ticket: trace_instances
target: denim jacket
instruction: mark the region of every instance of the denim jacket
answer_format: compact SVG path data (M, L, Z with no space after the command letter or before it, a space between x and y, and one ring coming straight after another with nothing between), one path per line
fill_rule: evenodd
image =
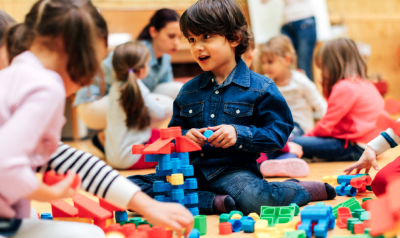
M270 153L284 147L293 128L293 119L289 108L285 100L271 79L249 70L244 61L240 59L237 65L221 86L213 87L214 78L211 72L206 72L192 79L184 85L174 102L172 119L169 126L180 126L184 136L192 128L202 128L226 124L234 126L237 133L237 141L235 145L226 149L212 147L206 144L201 151L190 153L191 164L200 168L207 180L212 179L231 165L247 163L249 167L253 167L261 152Z

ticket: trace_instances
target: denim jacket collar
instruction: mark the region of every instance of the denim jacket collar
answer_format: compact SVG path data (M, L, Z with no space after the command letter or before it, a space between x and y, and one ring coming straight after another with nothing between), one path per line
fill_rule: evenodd
M245 63L241 58L238 63L232 71L224 82L222 86L223 87L227 86L233 82L234 83L240 86L247 88L250 86L250 78L249 71L250 71ZM214 78L213 73L212 75L211 71L208 71L204 74L202 83L200 87L202 89L207 86L207 85L212 78Z

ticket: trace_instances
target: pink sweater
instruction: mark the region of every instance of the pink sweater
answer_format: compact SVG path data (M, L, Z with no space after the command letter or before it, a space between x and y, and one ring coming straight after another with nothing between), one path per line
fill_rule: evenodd
M376 127L376 121L379 115L383 114L387 115L384 109L384 100L376 88L372 83L364 81L358 78L353 79L343 79L333 86L331 94L328 99L328 106L326 114L316 125L313 130L309 131L305 136L327 137L331 137L359 143L367 143L379 135L382 130Z
M0 72L0 217L7 218L20 218L21 211L17 209L22 202L22 198L34 192L38 186L38 182L33 169L46 163L58 147L61 135L62 127L65 122L64 113L65 99L66 95L62 78L55 72L45 69L37 57L32 53L28 51L16 57L10 66Z

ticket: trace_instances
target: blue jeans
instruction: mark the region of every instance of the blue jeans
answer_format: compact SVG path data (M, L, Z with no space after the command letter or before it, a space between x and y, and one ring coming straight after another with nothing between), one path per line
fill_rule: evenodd
M357 161L365 150L353 142L348 142L347 149L344 148L346 143L345 140L327 137L297 137L292 140L303 147L303 157L310 158L317 157L321 159L325 159L329 161Z
M227 168L215 177L208 181L199 168L195 167L195 177L198 183L198 188L197 192L199 197L199 202L198 206L201 214L213 214L213 202L215 195L229 195L235 200L237 209L247 215L252 212L260 213L261 206L286 206L292 203L297 203L300 207L310 202L311 196L304 188L296 183L290 182L269 182L263 179L259 171L256 163L250 168L244 163L239 162L232 165ZM159 180L165 181L165 177L158 177L155 174L137 175L128 177L128 179L142 188L142 191L153 197L160 194L154 193L152 187L153 182Z
M297 54L297 67L305 71L308 78L313 80L312 67L313 53L316 42L316 25L314 17L304 19L287 23L282 27L281 32L289 37L290 37Z

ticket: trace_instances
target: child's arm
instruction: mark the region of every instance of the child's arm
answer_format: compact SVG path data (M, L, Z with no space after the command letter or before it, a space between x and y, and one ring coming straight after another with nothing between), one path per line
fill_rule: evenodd
M305 79L303 86L304 90L303 94L307 101L312 107L315 111L315 114L317 118L321 119L326 112L327 108L327 104L315 85L315 84L308 79Z

